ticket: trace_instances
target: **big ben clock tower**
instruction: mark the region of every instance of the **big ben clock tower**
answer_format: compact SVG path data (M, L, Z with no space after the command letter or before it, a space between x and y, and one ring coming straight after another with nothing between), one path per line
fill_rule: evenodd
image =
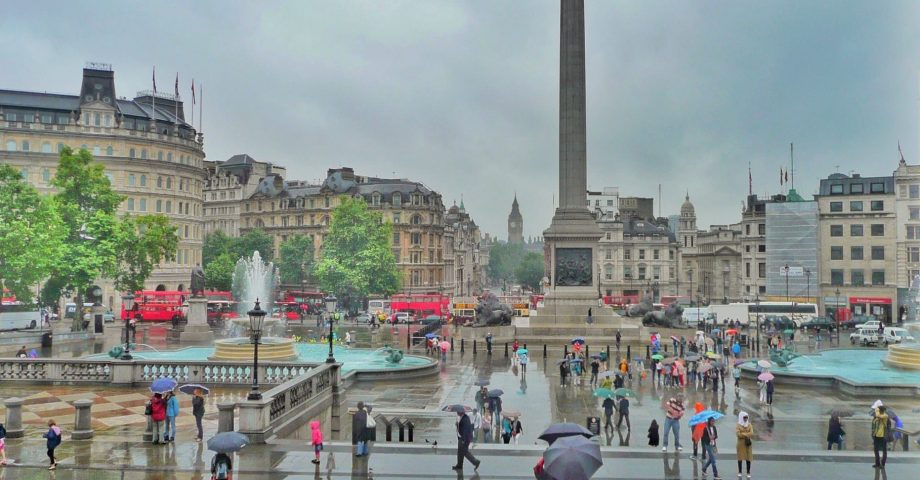
M523 220L519 209L519 205L515 194L514 200L513 200L511 213L509 214L508 221L508 242L512 244L516 243L521 245L523 242Z

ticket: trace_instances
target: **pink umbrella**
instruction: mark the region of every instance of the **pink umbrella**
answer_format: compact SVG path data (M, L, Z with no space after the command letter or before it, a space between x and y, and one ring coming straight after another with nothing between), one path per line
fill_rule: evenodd
M439 344L442 351L443 352L447 352L450 348L450 343L447 341L443 341Z
M767 371L766 371L757 376L758 380L765 382L773 380L775 378L773 374Z

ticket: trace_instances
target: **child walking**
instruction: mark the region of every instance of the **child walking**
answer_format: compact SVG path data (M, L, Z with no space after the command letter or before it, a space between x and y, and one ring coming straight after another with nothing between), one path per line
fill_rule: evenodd
M56 470L56 460L54 454L55 449L60 445L62 436L62 431L56 424L56 423L53 419L48 421L49 430L42 437L47 439L46 443L47 453L50 463L49 470Z
M320 461L320 455L323 448L323 435L321 430L319 421L314 420L310 422L312 444L314 449L315 457L312 461L313 464L319 465Z

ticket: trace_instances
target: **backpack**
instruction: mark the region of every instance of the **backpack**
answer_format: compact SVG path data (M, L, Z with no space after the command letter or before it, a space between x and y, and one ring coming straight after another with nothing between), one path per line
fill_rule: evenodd
M226 480L228 477L228 468L226 463L222 462L218 464L215 478L218 480Z

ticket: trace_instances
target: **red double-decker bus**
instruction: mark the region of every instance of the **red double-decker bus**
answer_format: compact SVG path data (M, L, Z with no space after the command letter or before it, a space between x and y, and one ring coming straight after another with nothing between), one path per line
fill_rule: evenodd
M439 294L401 294L393 295L390 299L390 306L391 312L407 312L414 315L418 318L422 318L429 315L439 315L446 319L450 314L450 309L451 299L449 295Z
M603 301L605 305L610 305L616 307L625 307L629 305L639 303L639 295L608 295L603 297Z
M204 295L208 301L227 301L232 302L233 300L232 293L228 291L223 291L205 290Z
M287 290L283 295L278 303L287 303L285 304L295 303L299 305L299 308L306 308L306 314L316 314L325 312L324 300L325 296L324 292L312 291L299 291Z
M121 311L121 319L126 320L129 314L138 320L154 322L177 321L185 320L186 316L184 305L188 292L174 291L149 291L135 291L135 305L130 312L126 312L123 305Z

